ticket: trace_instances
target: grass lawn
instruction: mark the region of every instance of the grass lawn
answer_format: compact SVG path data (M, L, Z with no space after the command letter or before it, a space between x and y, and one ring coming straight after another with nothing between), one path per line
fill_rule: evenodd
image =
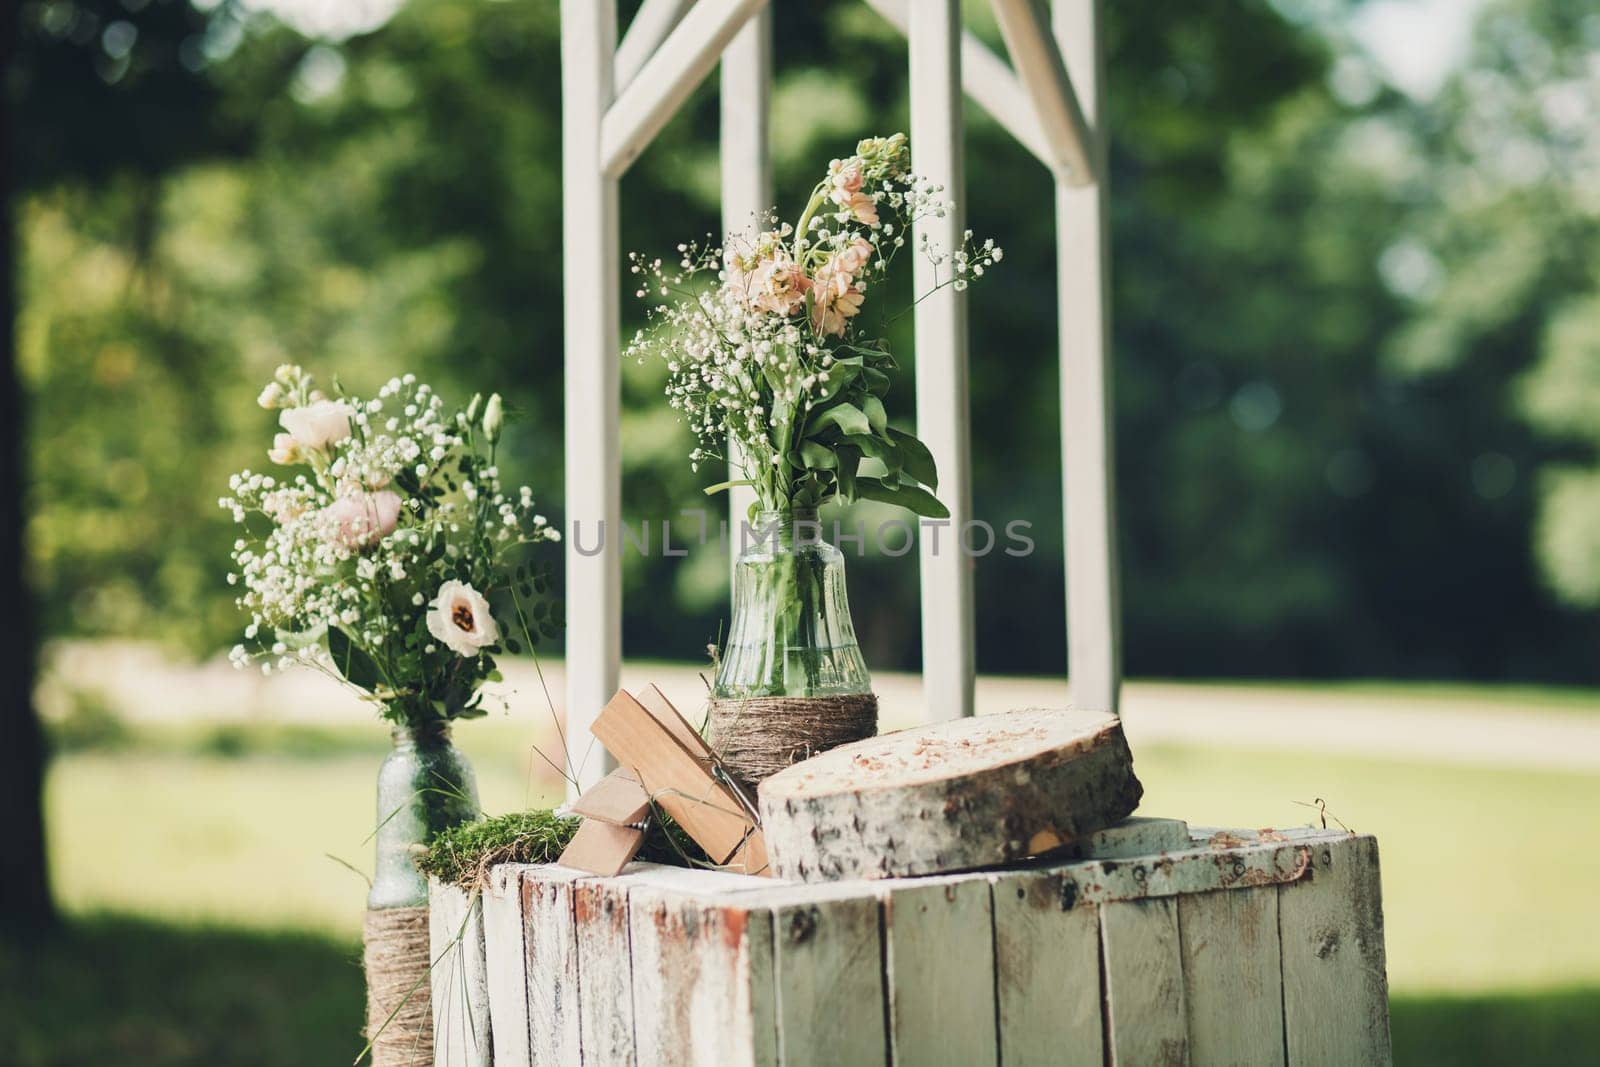
M385 743L380 730L223 735L187 730L167 736L134 738L129 748L64 753L50 771L48 801L56 892L75 920L67 939L27 954L0 952L0 1063L338 1063L359 1049L360 977L355 943L366 885L328 855L370 869L373 775ZM1397 1058L1402 1063L1559 1063L1600 1046L1600 946L1592 902L1600 876L1600 776L1522 772L1206 748L1146 746L1135 762L1147 789L1143 814L1185 816L1191 823L1261 827L1305 823L1314 813L1294 802L1325 798L1331 814L1380 839ZM529 733L506 721L465 725L458 735L477 767L486 810L502 811L552 796L557 782L548 768L530 773Z

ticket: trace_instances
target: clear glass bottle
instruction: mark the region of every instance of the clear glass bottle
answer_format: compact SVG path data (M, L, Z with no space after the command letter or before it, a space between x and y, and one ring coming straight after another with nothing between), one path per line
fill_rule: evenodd
M392 730L393 748L380 767L377 786L376 868L367 903L369 909L424 906L428 903L427 878L415 867L415 854L439 831L477 818L480 809L474 771L453 744L448 723L441 722L418 728L395 726Z
M763 511L758 514L735 567L732 623L720 657L712 694L719 699L780 696L803 697L870 694L872 684L856 640L847 597L843 553L822 539L816 511Z

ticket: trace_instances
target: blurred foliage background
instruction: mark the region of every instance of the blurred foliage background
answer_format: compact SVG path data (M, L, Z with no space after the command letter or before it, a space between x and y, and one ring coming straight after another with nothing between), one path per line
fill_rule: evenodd
M1146 0L1107 3L1116 420L1127 670L1136 675L1324 679L1306 685L1130 685L1130 730L1160 698L1205 728L1139 746L1147 811L1220 826L1307 820L1313 796L1381 843L1396 1059L1432 1063L1567 1063L1600 1043L1600 960L1583 937L1595 879L1596 778L1583 746L1600 707L1600 154L1600 14L1591 0ZM457 399L498 388L517 414L500 465L562 517L559 62L557 0L19 0L5 67L18 273L17 351L26 397L28 566L48 647L38 700L49 742L47 865L20 836L27 800L1 803L10 831L0 869L49 867L65 922L48 941L0 939L0 1062L25 1064L346 1063L360 1046L359 874L370 858L372 776L385 742L360 709L324 722L286 678L235 675L214 659L241 627L225 576L233 527L215 503L233 469L266 466L273 421L253 400L276 364L290 360L364 390L409 369ZM1053 218L1049 177L975 108L969 108L969 218L1008 253L996 274L971 291L975 512L992 523L1032 522L1035 554L977 561L979 667L986 673L1065 671ZM778 45L773 115L778 207L792 216L825 161L907 122L904 42L859 0L774 4ZM623 180L623 248L658 254L719 227L715 78ZM726 559L711 546L683 558L624 554L628 658L694 661L717 633L726 601ZM624 365L624 510L630 523L678 519L681 544L719 471L689 471L690 437L661 400L656 369ZM559 788L529 747L555 742L538 700L460 733L495 813L550 800ZM867 557L849 563L854 618L874 670L919 666L915 560ZM889 398L890 415L910 427L916 361L907 319L891 335L907 375ZM1258 738L1222 713L1253 707L1295 724ZM1325 681L1340 677L1536 683L1511 687ZM31 749L7 731L0 766L28 766ZM973 1L968 25L1000 48L985 2ZM0 723L33 723L21 699L0 706ZM1511 878L1472 878L1490 853ZM168 665L167 650L212 662Z
M1596 682L1600 592L1600 154L1600 20L1588 0L1495 0L1482 6L1467 55L1435 94L1397 91L1349 29L1362 4L1332 0L1107 4L1117 430L1127 669L1135 675L1406 676ZM318 6L238 0L28 0L12 71L21 267L20 357L31 408L30 551L47 635L140 635L208 654L232 641L238 623L223 576L232 531L215 502L230 469L264 464L271 419L251 402L276 363L290 360L364 388L409 368L456 397L498 387L521 414L505 467L561 513L559 70L556 4L434 0L337 6L337 26L289 16ZM983 671L1060 672L1065 668L1052 225L1048 176L976 108L969 108L970 223L1008 251L997 283L973 289L972 383L977 515L1033 522L1036 554L978 561L979 663ZM863 4L779 4L774 153L780 205L791 215L819 168L861 136L906 126L903 41ZM718 226L715 84L668 128L623 183L623 247L658 253ZM706 549L684 560L627 556L627 654L692 659L715 634L727 591L721 555ZM653 368L625 367L625 510L633 523L702 505L686 433L660 399ZM854 610L872 666L911 668L919 662L915 573L910 559L853 563ZM890 398L891 415L911 417L910 377ZM912 375L909 320L894 338ZM978 3L972 27L998 41Z

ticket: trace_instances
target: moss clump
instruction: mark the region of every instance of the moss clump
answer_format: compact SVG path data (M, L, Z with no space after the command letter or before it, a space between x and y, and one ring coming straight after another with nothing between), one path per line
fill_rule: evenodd
M433 838L426 853L419 856L416 864L423 873L470 890L483 888L490 868L505 863L554 863L576 832L578 819L559 817L550 809L536 809L473 821L442 831ZM679 826L659 814L653 820L638 858L645 861L682 866L708 864L707 857Z

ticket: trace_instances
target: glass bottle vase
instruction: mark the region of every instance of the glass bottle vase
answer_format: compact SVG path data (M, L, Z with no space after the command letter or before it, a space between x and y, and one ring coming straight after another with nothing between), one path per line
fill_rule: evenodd
M722 649L713 686L713 697L722 700L762 697L820 697L871 693L871 681L858 645L848 604L843 553L821 538L815 510L809 511L761 511L748 532L735 568L732 623Z
M415 865L415 857L437 832L477 818L480 809L475 774L464 756L453 746L449 724L441 722L419 727L395 726L392 730L393 747L380 766L377 788L376 868L367 903L369 910L425 906L428 902L428 881Z

